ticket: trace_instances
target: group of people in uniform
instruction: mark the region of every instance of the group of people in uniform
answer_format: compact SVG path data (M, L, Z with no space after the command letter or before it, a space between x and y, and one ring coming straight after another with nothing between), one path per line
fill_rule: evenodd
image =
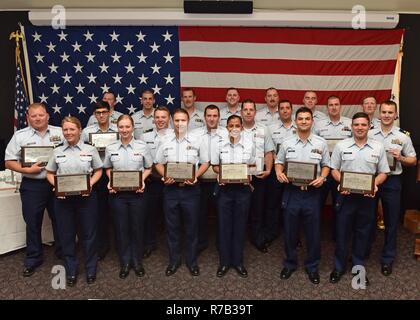
M302 106L294 114L292 102L280 99L276 88L267 88L265 98L266 106L257 111L256 103L249 99L241 99L237 88L229 88L226 92L227 107L220 109L215 105L209 105L202 111L195 106L196 94L192 88L184 88L181 95L183 106L172 113L165 106L156 106L153 91L145 90L141 96L142 110L131 116L115 111L115 95L107 91L96 105L85 129L74 115L63 118L61 128L50 125L48 112L42 103L32 103L27 110L28 127L15 132L6 149L5 167L23 174L20 190L23 216L26 223L27 244L23 276L30 277L43 262L41 226L45 208L51 219L54 232L56 255L64 261L68 286L75 286L78 277L77 240L83 247L86 282L95 283L98 260L103 259L110 248L109 229L113 227L120 264L119 277L125 280L132 269L138 278L146 274L143 262L157 246L157 229L163 212L169 258L165 274L170 276L176 273L183 260L192 276L200 275L199 254L209 246L207 231L208 211L213 210L217 215L217 248L220 260L215 276L222 277L232 268L242 277L249 276L245 265L244 250L248 225L250 242L261 252L266 254L270 245L278 237L282 217L284 236L285 257L280 279L288 279L297 268L301 226L305 239L306 255L304 267L310 281L317 285L320 281L318 266L321 256L320 233L320 217L327 195L331 192L333 201L335 250L334 267L330 275L330 283L337 283L347 270L350 241L352 266L363 266L374 238L377 201L381 199L384 211L385 241L381 258L381 272L386 276L390 275L396 255L396 241L400 202L402 167L416 165L416 154L408 133L393 125L398 113L396 103L384 100L379 106L379 118L374 117L378 102L372 95L362 101L363 112L356 112L351 119L342 116L340 98L332 95L327 99L327 115L316 109L318 95L313 90L305 93ZM65 174L88 174L91 191L87 195L54 196L55 177ZM338 190L343 170L375 175L373 194L358 194ZM109 181L113 170L142 171L142 184L137 190L129 191L114 190ZM314 164L316 168L315 178L306 185L289 180L286 169L288 161ZM55 146L46 166L36 163L28 167L22 165L22 149L26 146ZM221 180L220 171L227 164L244 164L248 169L248 180L237 183ZM192 178L179 181L165 172L169 163L188 163L194 168ZM118 139L101 151L89 143L90 133L118 132ZM332 151L327 144L329 139L338 140ZM389 159L395 161L396 167L390 170Z

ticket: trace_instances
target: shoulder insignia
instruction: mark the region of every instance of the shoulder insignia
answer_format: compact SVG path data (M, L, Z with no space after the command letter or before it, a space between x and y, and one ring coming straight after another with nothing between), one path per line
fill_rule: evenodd
M64 145L64 142L62 142L60 143L55 145L54 148L59 147Z
M410 136L410 132L407 131L400 128L400 132L404 133L405 135Z
M85 144L93 146L91 142L87 141L84 141L84 145Z

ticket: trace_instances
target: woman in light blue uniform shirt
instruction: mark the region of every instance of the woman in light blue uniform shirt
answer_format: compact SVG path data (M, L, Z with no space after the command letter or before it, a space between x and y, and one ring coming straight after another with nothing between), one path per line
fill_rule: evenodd
M102 175L102 162L96 148L80 140L81 132L81 125L79 120L75 117L70 116L64 118L62 122L62 128L65 141L55 149L46 167L48 180L54 187L54 175L73 174L89 174L90 178L91 194L82 196L75 196L57 197L54 202L58 229L60 239L62 242L62 248L66 273L67 285L72 286L76 285L78 270L78 263L76 255L76 230L79 221L81 232L79 235L79 241L81 241L84 251L87 284L91 284L96 280L97 258L95 241L97 225L97 205L96 190L92 188Z
M143 277L145 273L142 262L144 247L144 235L145 213L143 194L145 186L145 180L151 172L151 167L153 163L149 148L145 142L133 139L134 125L133 119L128 115L123 115L118 118L117 123L118 131L121 139L107 146L105 152L104 166L106 169L106 173L111 180L111 170L120 171L142 171L142 187L134 191L116 191L108 183L108 187L110 194L110 204L113 215L116 232L117 246L121 267L119 274L120 279L124 279L128 276L130 268L133 267L135 274L139 277Z

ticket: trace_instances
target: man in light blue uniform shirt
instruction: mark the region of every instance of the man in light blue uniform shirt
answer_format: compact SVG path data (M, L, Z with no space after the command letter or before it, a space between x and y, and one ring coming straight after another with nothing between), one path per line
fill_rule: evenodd
M116 101L114 93L110 92L105 92L103 95L102 101L106 102L109 104L110 108L110 113L109 120L110 124L111 124L115 125L118 119L123 113L119 112L115 110ZM92 125L97 124L98 121L94 114L92 115L91 115L86 126L87 127Z
M338 141L348 138L352 136L351 125L351 119L343 116L341 116L341 104L340 99L336 96L333 95L327 98L327 107L328 117L317 122L314 127L315 134L316 134L326 139L329 149L330 155L334 146ZM338 195L337 188L338 184L329 173L327 181L323 184L320 205L322 210L330 191L332 196L333 212L335 208L334 205ZM333 240L335 237L335 211L332 218L333 224Z
M229 87L226 92L226 97L225 99L227 103L226 107L221 108L220 111L220 120L219 127L226 128L227 124L227 119L232 115L236 115L240 116L240 96L239 92L237 88Z
M217 213L217 206L215 196L215 192L217 176L210 166L205 173L200 178L200 187L201 191L200 202L200 213L198 227L198 252L200 253L208 247L208 230L207 226L208 222L208 214L212 211ZM219 108L214 105L209 105L205 108L204 115L206 126L195 129L190 133L193 135L197 135L202 141L208 151L209 157L212 151L219 152L216 149L222 139L227 137L228 135L227 129L219 126L218 127L220 116ZM216 246L218 246L217 241L216 239Z
M183 105L183 109L187 111L189 115L189 121L188 130L192 130L197 128L204 127L205 125L204 119L204 115L203 111L197 109L195 105L196 97L195 91L191 88L183 88L182 91L181 98Z
M381 271L383 275L388 276L392 273L392 266L395 259L397 248L397 228L401 210L401 182L402 166L415 166L417 162L416 153L408 132L394 126L393 125L397 115L397 106L395 102L391 101L385 101L380 105L379 112L381 125L369 131L368 136L373 139L383 143L391 171L386 181L379 187L378 194L378 199L381 199L383 208L385 229L385 239L381 259ZM373 235L376 229L374 224L371 231Z
M154 125L154 108L155 100L153 91L151 89L147 89L142 92L141 96L141 100L142 110L138 111L132 115L134 122L135 128L134 135L135 139L141 139L145 133L153 131Z
M375 200L374 198L380 184L384 182L390 170L388 165L384 148L380 142L368 138L368 132L370 125L370 121L368 115L363 112L357 112L352 119L352 125L353 137L339 142L334 148L331 159L331 166L333 178L340 184L342 172L346 171L362 173L375 175L373 194L361 194L344 191L340 193L336 202L336 246L334 264L334 269L330 275L330 283L337 283L346 271L349 242L353 233L354 233L352 245L352 262L353 266L359 266L351 271L354 275L358 274L360 278L360 285L365 286L370 283L365 273L362 275L359 268L364 266L364 262L370 238L370 232L372 225L375 221Z
M368 114L370 121L370 129L376 128L380 126L380 121L375 115L375 114L377 107L377 102L375 97L373 96L367 96L363 99L362 104L362 110L367 114Z
M110 226L113 225L111 221L109 207L109 193L107 185L109 181L108 177L104 171L96 185L98 205L98 216L97 241L98 259L103 260L107 254L111 246L110 233ZM109 103L105 101L98 101L94 107L94 115L97 122L83 129L81 137L82 141L87 143L90 142L90 133L95 133L118 132L117 125L110 121L111 111ZM105 151L98 151L102 161L104 161Z
M276 88L271 87L271 88L266 89L266 93L265 98L266 106L259 110L256 114L255 121L264 125L269 126L281 122L279 116L278 110L279 102L279 96L278 92Z
M6 149L5 154L5 167L11 170L22 173L23 177L20 187L20 194L22 205L22 212L26 225L26 254L24 264L23 276L27 277L32 275L35 271L43 262L43 256L41 233L43 217L46 208L52 222L57 257L61 257L61 247L57 231L53 201L54 197L51 186L46 179L46 172L40 163L36 163L29 167L22 167L22 147L29 146L56 146L64 140L61 128L48 125L49 116L44 105L40 103L34 103L28 106L27 115L29 126L15 132Z
M145 224L146 226L144 234L145 238L144 242L145 246L144 254L144 258L148 258L157 247L157 227L163 223L163 188L164 186L161 180L161 176L157 173L156 169L152 166L152 173L147 180L147 187L145 190L145 203L146 217ZM154 115L154 127L153 131L145 133L142 137L142 139L148 146L153 160L155 159L156 153L160 145L168 139L174 136L173 129L169 128L170 120L170 111L165 106L159 106L155 108Z
M268 234L268 229L272 228L272 219L275 208L269 205L274 203L277 199L269 199L275 194L270 192L270 185L268 179L272 170L273 164L273 153L275 150L273 142L268 130L267 126L260 122L256 122L256 103L250 99L242 101L241 114L243 121L243 133L255 146L255 158L256 164L254 176L251 182L254 189L252 194L250 211L251 229L251 242L260 252L267 253L267 242L271 240Z
M309 279L314 284L319 284L320 278L318 271L318 266L320 259L321 252L320 245L320 208L319 204L321 191L321 188L329 173L329 169L330 159L328 149L325 139L311 133L311 129L313 125L312 111L308 108L302 107L296 111L296 117L297 133L284 140L277 155L275 162L275 169L278 180L282 183L287 183L283 194L282 203L284 223L284 233L286 258L280 275L281 279L288 279L297 268L297 250L296 250L299 233L300 221L303 221L307 252L307 256L304 263L305 269ZM311 163L316 165L316 178L306 185L302 185L294 182L290 183L290 181L285 170L289 161L292 162L298 162Z

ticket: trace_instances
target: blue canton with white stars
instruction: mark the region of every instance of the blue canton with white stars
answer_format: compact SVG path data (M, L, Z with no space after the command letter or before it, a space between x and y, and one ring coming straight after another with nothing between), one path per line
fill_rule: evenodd
M109 91L114 93L117 101L116 110L124 113L131 114L140 110L140 93L146 89L153 89L157 105L164 105L172 109L180 104L179 88L180 82L178 29L175 27L71 27L61 30L55 30L49 27L39 27L27 26L25 30L29 56L34 102L42 102L46 104L51 117L52 124L59 125L63 117L70 115L78 117L84 127L93 111L93 104L102 98L103 93Z

